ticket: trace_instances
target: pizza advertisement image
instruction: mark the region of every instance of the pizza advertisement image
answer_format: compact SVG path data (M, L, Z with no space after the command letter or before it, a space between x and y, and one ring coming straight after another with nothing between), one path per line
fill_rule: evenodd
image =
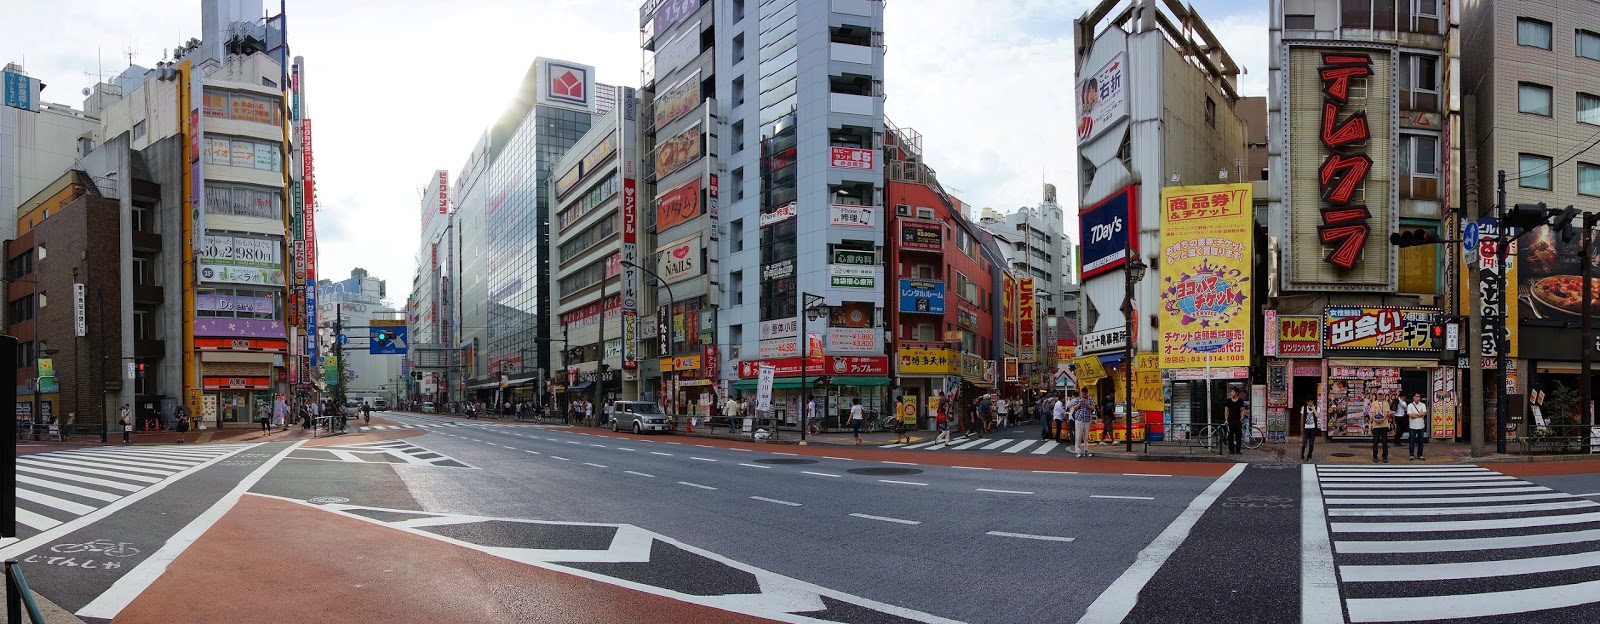
M1569 321L1581 318L1584 296L1582 281L1582 261L1581 236L1573 236L1571 241L1563 241L1561 236L1546 226L1541 226L1524 235L1511 250L1517 257L1517 270L1511 274L1517 279L1519 288L1512 291L1521 322L1533 325L1545 324L1563 326ZM1600 253L1592 253L1589 290L1592 317L1600 319Z

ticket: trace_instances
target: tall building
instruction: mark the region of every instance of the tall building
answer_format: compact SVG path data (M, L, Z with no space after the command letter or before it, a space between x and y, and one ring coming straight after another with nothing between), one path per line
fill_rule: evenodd
M456 351L450 335L451 324L448 320L454 309L450 304L454 243L453 229L455 220L451 211L449 171L440 170L430 177L421 194L421 244L418 250L411 291L406 308L409 344L407 358L414 378L415 396L426 401L447 401L460 390L451 387L448 381L449 374L459 366L454 357Z
M999 241L1009 267L1035 279L1042 314L1054 315L1058 307L1059 297L1067 281L1061 270L1062 263L1059 256L1063 234L1064 214L1060 204L1056 202L1055 186L1047 183L1044 187L1044 201L1033 207L1026 206L1009 213L1000 213L990 208L982 209L977 224Z
M646 366L646 378L661 374L655 395L678 413L706 412L711 397L753 390L758 363L767 361L778 368L777 410L790 420L798 415L801 368L799 322L808 295L834 312L808 324L824 352L805 355L831 362L861 358L860 375L819 373L816 396L835 405L857 397L874 406L886 398L887 370L882 309L886 301L881 257L866 265L832 262L834 253L877 252L883 238L882 196L883 86L882 3L874 0L841 0L836 2L652 0L641 6L640 19L645 52L641 90L654 123L642 129L640 194L650 202L643 215L644 239L656 243L656 274L672 288L656 288L656 353L665 372ZM699 194L704 201L684 212L662 211L663 199ZM735 379L726 389L716 382Z
M1105 0L1076 20L1078 152L1083 163L1077 209L1082 241L1079 268L1082 295L1078 319L1078 384L1098 400L1115 397L1119 414L1126 410L1129 340L1135 341L1135 352L1153 354L1174 350L1159 321L1166 316L1163 305L1175 285L1192 280L1160 252L1167 215L1161 195L1173 187L1212 184L1233 178L1244 156L1245 129L1234 108L1239 96L1235 85L1240 69L1201 17L1176 4L1142 0L1125 11L1114 12L1122 3ZM1236 376L1248 378L1249 324L1254 309L1231 297L1226 319L1240 319L1243 328L1229 330L1221 345L1200 340L1175 350L1220 349L1234 355L1238 365L1204 366L1173 385L1174 422L1189 422L1189 385L1204 385L1207 376L1217 385ZM1139 417L1162 418L1160 400L1135 404L1134 429ZM1131 286L1133 316L1124 311L1130 295L1128 266L1135 260L1149 269ZM1248 276L1253 254L1238 252L1229 265ZM1239 235L1247 240L1252 234L1247 223Z
M1332 435L1365 436L1370 430L1360 411L1367 395L1423 393L1437 416L1434 437L1453 438L1458 380L1454 367L1438 367L1439 349L1429 336L1452 310L1449 296L1455 289L1443 258L1449 244L1398 249L1389 242L1390 233L1407 230L1453 231L1446 218L1460 203L1461 144L1459 68L1451 3L1429 0L1398 4L1325 3L1306 0L1272 0L1270 84L1275 88L1269 106L1269 188L1267 222L1273 256L1277 327L1264 330L1276 334L1279 358L1267 362L1271 378L1285 379L1283 398L1292 405L1314 397L1339 421ZM1287 429L1299 432L1298 410L1289 410ZM1499 30L1509 39L1514 27Z
M1461 143L1469 166L1463 173L1466 216L1494 216L1498 173L1505 172L1507 205L1542 202L1552 210L1573 206L1591 212L1600 193L1600 154L1593 149L1600 118L1600 2L1547 3L1512 0L1479 0L1462 3L1461 37L1480 44L1460 48L1466 137ZM1583 253L1581 237L1564 240L1545 226L1523 236L1505 294L1509 315L1502 323L1490 289L1480 311L1488 321L1484 327L1511 326L1511 356L1522 381L1514 393L1521 396L1550 395L1580 387L1582 338L1572 339L1583 311L1549 301L1535 286L1558 276L1580 275ZM1511 404L1512 435L1529 430L1536 423L1526 422L1524 401L1514 400ZM1494 368L1494 341L1486 340L1482 348L1486 368ZM1493 390L1486 395L1487 413L1495 414ZM1465 313L1470 302L1462 294L1458 309ZM1498 387L1489 377L1483 387ZM1559 411L1546 408L1552 417Z

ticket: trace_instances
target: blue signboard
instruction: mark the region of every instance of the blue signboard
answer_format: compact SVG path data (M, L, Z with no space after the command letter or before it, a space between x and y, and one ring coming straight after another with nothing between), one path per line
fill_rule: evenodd
M401 325L396 326L373 326L369 328L369 355L407 354L408 327Z
M6 71L3 74L3 97L5 106L31 111L34 110L32 81L27 75Z
M899 310L903 313L914 313L945 314L945 282L934 280L900 279L899 284Z
M1127 186L1098 203L1080 212L1080 234L1083 238L1081 276L1087 278L1110 271L1123 265L1128 255L1130 247L1136 252L1138 231L1135 207L1135 186Z

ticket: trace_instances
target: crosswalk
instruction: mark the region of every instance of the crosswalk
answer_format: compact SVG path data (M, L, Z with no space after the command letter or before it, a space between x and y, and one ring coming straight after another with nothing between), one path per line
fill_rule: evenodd
M16 461L17 497L16 509L18 538L26 538L101 509L125 497L172 478L182 471L251 446L246 444L209 444L181 447L108 447L21 454Z
M403 440L384 441L318 446L304 446L293 451L288 457L292 459L354 463L373 463L406 464L424 466L472 468L467 464L438 452L424 448Z
M1343 605L1349 622L1444 621L1477 618L1523 618L1545 609L1580 608L1592 615L1600 606L1600 504L1477 466L1319 466L1316 470Z
M490 423L469 423L435 422L437 423L382 425L359 426L358 430L363 432L372 431L407 430L443 428L451 428L466 427L470 428L491 427L518 427L524 425L514 425Z
M891 444L878 446L880 448L891 449L931 451L997 451L1007 454L1026 453L1032 455L1045 455L1053 453L1071 454L1071 444L1052 440L1000 438L971 438L953 437L949 443L936 443L931 441L908 444ZM1090 444L1091 453L1094 445Z

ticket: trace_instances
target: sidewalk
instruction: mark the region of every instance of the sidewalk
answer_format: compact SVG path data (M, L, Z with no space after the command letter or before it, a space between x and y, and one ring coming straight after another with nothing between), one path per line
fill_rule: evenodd
M1132 453L1127 452L1125 441L1113 445L1089 444L1089 451L1096 456L1147 461L1187 461L1210 462L1275 463L1300 462L1300 440L1292 437L1285 443L1264 443L1256 450L1245 449L1241 454L1219 454L1202 446L1181 446L1174 443L1153 442L1147 447L1143 442L1134 442ZM1392 444L1389 448L1390 465L1405 464L1510 463L1594 460L1600 458L1593 455L1527 455L1515 453L1499 454L1491 452L1481 457L1473 457L1468 443L1430 441L1425 445L1423 461L1408 460L1408 443ZM1373 448L1371 440L1351 440L1329 441L1324 438L1316 441L1312 462L1319 464L1372 464ZM1492 443L1487 447L1492 451Z

